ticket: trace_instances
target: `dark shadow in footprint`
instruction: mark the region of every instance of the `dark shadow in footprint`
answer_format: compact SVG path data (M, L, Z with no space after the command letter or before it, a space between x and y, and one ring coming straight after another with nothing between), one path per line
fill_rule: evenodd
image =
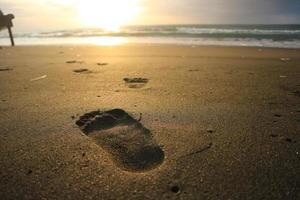
M288 92L292 95L297 96L295 97L300 97L300 91L298 87L300 86L298 85L295 87L289 87L281 85L280 88L281 89Z
M145 78L124 78L123 80L125 81L126 85L130 88L141 88L145 86L149 81L149 79Z
M108 65L108 63L97 63L98 66L104 66Z
M200 70L198 69L191 69L187 71L191 72L198 72Z
M292 139L293 138L286 137L281 135L275 134L271 134L270 137L274 138L278 138L279 140L284 141L290 143L297 143L297 141Z
M84 133L93 139L99 145L111 154L114 162L121 168L127 171L138 172L147 171L155 168L164 162L164 153L160 146L155 141L152 136L151 132L140 123L123 110L119 109L115 109L104 112L98 111L91 112L83 115L76 123Z
M70 61L66 61L67 64L77 64L75 63L82 64L83 62L84 61L71 60Z
M14 69L7 67L0 67L0 72L5 71L12 71Z
M78 73L91 73L91 71L87 69L76 69L74 70L73 71L73 72Z
M300 97L300 90L298 91L299 90L295 91L294 90L293 94L298 97Z

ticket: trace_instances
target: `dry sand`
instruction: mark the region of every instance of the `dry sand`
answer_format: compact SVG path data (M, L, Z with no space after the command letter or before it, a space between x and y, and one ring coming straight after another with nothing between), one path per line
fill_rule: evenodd
M189 47L171 46L149 46L134 45L109 47L83 46L21 47L0 49L0 199L213 199L300 199L300 50L244 48ZM92 111L106 111L116 108L124 109L132 118L121 122L109 121L104 131L107 137L100 136L103 127L92 126L90 130L96 130L96 137L92 137L89 132L79 128L76 124L81 116ZM125 148L134 155L147 145L161 153L153 165L139 168L126 153ZM88 123L102 119L94 119L90 116L81 126L86 127ZM122 124L122 130L112 128L116 123ZM135 131L136 140L129 137L131 130ZM137 141L131 148L129 141ZM110 138L116 139L117 143L111 143ZM126 165L132 166L129 171Z

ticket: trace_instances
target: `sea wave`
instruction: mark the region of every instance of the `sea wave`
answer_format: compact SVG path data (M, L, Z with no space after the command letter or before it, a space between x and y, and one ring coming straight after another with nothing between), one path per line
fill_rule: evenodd
M59 30L43 32L23 32L15 33L15 38L20 41L47 41L51 42L67 40L76 43L76 40L81 41L87 41L91 38L113 37L117 38L119 37L126 38L127 41L135 41L149 43L161 42L178 44L189 43L214 45L218 43L225 45L229 44L241 46L255 46L280 47L299 48L300 34L300 25L162 25L160 26L130 26L124 27L117 31L109 31L101 29L83 29L63 30ZM5 32L0 32L0 38L7 38L8 34Z
M201 25L187 26L176 26L134 26L124 27L117 31L108 31L101 29L83 29L65 30L44 32L28 33L19 33L15 34L15 37L32 38L49 38L72 37L94 37L101 36L124 37L182 37L213 38L244 38L267 39L272 39L275 41L282 41L300 39L300 25L289 25L257 26L252 25L246 26L247 25L240 26L210 25L212 26L207 25L199 26ZM4 34L0 34L0 38L6 37L8 36Z
M300 30L274 30L254 29L234 29L206 28L186 27L178 27L177 30L178 33L197 34L244 34L263 35L283 35L300 34Z
M147 45L164 44L184 45L193 46L228 46L251 47L260 47L283 48L289 48L300 49L300 40L284 41L276 41L268 39L259 40L255 39L248 38L244 39L230 38L221 39L205 38L183 38L161 37L130 37L126 38L122 37L69 37L65 38L59 37L61 38L17 38L15 42L19 45L97 45L104 46L108 45L129 44L143 44ZM10 45L9 40L5 38L0 38L0 45Z

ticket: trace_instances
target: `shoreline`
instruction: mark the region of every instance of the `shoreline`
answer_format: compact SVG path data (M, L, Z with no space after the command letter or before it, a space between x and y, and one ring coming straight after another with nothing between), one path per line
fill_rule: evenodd
M34 45L9 47L11 46L2 47L3 53L6 50L13 52L18 49L21 50L26 50L32 51L32 56L40 50L47 50L44 52L57 51L63 54L58 57L64 56L64 50L76 52L76 57L83 57L85 49L91 52L99 51L103 56L114 57L130 56L147 57L155 56L164 57L164 56L171 57L194 58L224 58L231 59L229 58L242 59L271 59L283 62L295 62L299 61L299 57L300 49L274 48L266 47L262 48L258 47L245 47L227 46L223 47L219 46L198 46L163 44L154 45L152 44L148 45L136 44L124 44L120 45L105 46L93 45ZM131 51L127 51L128 48Z
M295 48L287 47L274 47L254 46L237 46L231 45L233 46L227 45L209 45L189 44L172 44L154 43L127 43L125 44L111 45L107 45L87 44L22 44L20 45L16 44L16 47L46 47L69 46L82 46L101 47L107 47L126 46L166 46L185 47L189 47L193 48L195 47L199 47L224 48L247 48L266 49L273 49L292 50L300 50L300 48L296 47ZM7 44L5 45L0 45L0 47L4 48L8 48L12 46Z
M223 48L234 49L238 48L245 49L262 49L279 50L283 50L300 51L300 48L280 47L274 47L254 46L239 46L231 45L233 46L227 45L209 45L189 44L178 44L158 43L128 43L112 45L106 45L90 44L86 43L88 44L24 44L18 45L17 43L15 47L11 47L11 45L0 45L0 47L5 48L25 47L29 48L32 47L71 47L69 46L76 47L132 47L136 46L159 47L177 47L198 48L217 48L215 49Z

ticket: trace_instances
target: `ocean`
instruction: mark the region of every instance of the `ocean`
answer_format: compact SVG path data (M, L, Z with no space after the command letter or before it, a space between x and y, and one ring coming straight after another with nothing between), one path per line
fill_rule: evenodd
M300 48L300 25L157 25L153 26L129 26L121 28L117 31L109 31L98 29L83 29L61 30L42 32L20 32L14 33L16 45L47 45L84 44L101 45L134 44L165 44L188 45L194 46L198 45L221 46L235 46L258 47L293 48ZM0 31L0 45L9 45L9 41L7 31Z

